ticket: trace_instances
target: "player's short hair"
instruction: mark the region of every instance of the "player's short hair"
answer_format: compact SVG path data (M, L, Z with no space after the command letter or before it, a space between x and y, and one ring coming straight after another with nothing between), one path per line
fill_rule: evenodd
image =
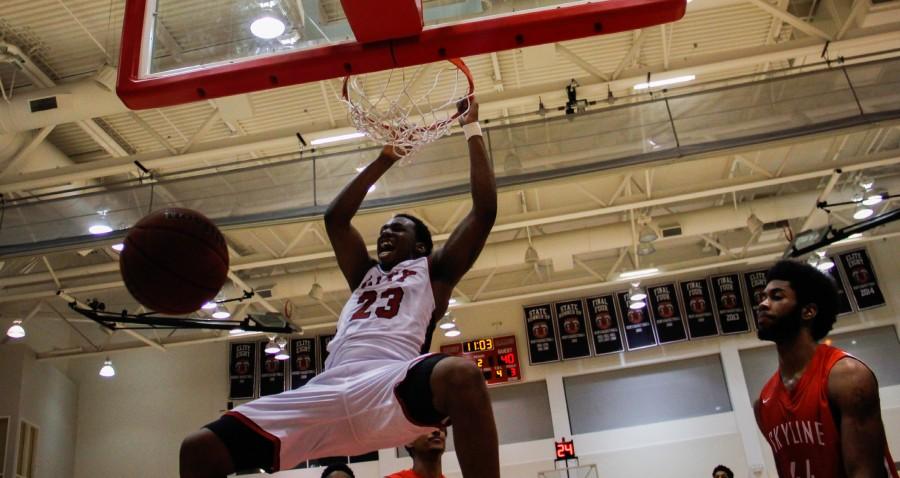
M415 231L416 241L424 244L425 248L425 256L430 255L433 249L433 243L431 233L427 226L418 218L412 215L404 213L394 215L394 217L402 217L407 219L414 223Z
M783 260L776 263L767 273L767 281L780 280L789 282L797 297L797 306L801 308L810 304L815 304L817 311L816 316L812 319L811 328L812 337L817 341L825 337L831 330L836 320L837 308L837 289L834 280L827 274L808 264L793 260Z
M732 470L725 466L720 464L715 467L712 472L712 476L714 477L716 473L721 472L719 471L725 472L728 477L729 478L734 478L734 474Z
M336 471L340 471L348 474L351 478L355 478L355 475L350 467L345 464L339 463L329 465L324 469L322 473L321 478L327 478L332 473Z

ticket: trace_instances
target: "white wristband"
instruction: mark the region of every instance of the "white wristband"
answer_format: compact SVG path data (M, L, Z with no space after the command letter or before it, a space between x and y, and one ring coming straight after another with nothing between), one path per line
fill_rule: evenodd
M462 125L462 127L466 140L470 139L473 136L482 136L482 131L479 123L477 121L475 122L469 123Z

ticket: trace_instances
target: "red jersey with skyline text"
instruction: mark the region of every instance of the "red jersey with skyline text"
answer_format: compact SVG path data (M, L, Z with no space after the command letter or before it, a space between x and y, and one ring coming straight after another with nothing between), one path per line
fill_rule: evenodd
M842 458L840 433L831 410L828 395L828 376L835 363L851 355L839 349L824 344L820 344L794 390L788 391L782 381L780 371L776 371L763 388L759 400L759 419L761 430L773 452L779 476L783 478L843 478L847 476ZM890 477L899 478L886 443L884 447L884 465Z

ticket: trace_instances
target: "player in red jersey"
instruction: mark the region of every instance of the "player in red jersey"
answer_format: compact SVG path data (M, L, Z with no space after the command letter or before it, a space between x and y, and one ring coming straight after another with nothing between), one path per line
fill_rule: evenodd
M441 459L446 447L446 430L441 428L429 433L421 436L405 446L413 461L413 466L411 469L400 471L385 477L386 478L443 478Z
M809 265L793 261L780 261L768 271L765 297L759 305L758 338L775 342L779 358L779 368L764 387L754 407L759 428L772 448L779 476L785 478L899 477L888 449L880 409L877 381L872 371L862 362L841 350L818 342L831 330L836 318L837 292L831 278Z

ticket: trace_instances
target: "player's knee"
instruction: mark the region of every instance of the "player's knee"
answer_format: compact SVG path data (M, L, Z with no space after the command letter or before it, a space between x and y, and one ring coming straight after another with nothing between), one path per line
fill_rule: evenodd
M449 357L441 362L442 365L447 362L444 369L444 381L451 390L463 391L478 390L485 387L482 373L473 363L468 360L456 357Z

